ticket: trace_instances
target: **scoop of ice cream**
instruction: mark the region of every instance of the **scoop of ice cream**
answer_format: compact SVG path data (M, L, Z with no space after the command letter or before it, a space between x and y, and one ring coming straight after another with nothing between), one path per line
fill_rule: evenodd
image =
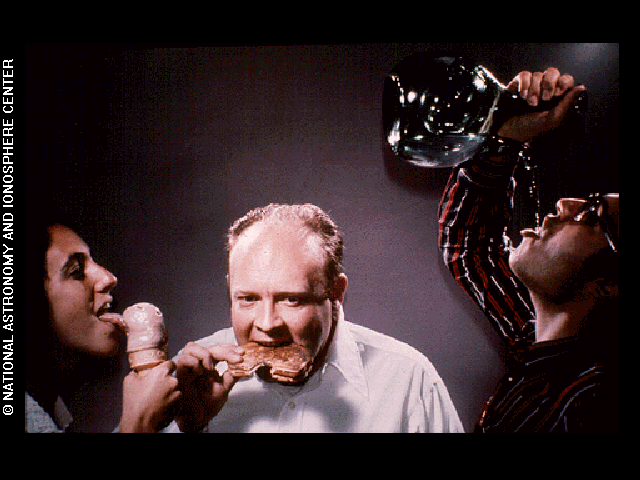
M135 368L151 363L158 364L165 360L168 341L168 336L161 311L151 303L141 302L128 307L123 313L123 320L127 337L127 350L132 368Z

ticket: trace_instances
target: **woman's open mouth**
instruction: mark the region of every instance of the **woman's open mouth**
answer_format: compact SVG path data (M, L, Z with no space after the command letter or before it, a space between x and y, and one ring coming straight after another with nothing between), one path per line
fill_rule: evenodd
M100 321L107 323L111 323L115 325L119 328L124 330L124 323L121 315L117 313L108 311L112 306L108 301L97 310L96 315Z

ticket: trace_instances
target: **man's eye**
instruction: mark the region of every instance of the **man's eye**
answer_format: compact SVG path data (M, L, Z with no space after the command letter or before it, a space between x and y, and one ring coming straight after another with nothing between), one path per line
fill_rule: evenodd
M284 305L292 307L303 306L317 304L321 304L323 300L323 297L318 297L312 294L303 294L299 295L289 295L281 299Z
M237 300L241 305L246 306L251 305L257 301L258 297L254 295L242 295L244 296L239 296L238 295Z
M283 299L285 304L289 306L297 306L301 304L302 302L302 297L298 296L288 296Z

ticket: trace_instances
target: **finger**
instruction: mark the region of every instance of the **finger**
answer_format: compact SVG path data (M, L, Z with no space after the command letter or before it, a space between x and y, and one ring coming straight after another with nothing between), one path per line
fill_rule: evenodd
M520 84L518 75L511 80L507 86L507 91L508 91L515 94L519 92L519 88Z
M564 95L565 92L574 86L574 79L571 75L565 74L558 78L556 85L556 89L554 93L555 96L559 96Z
M184 357L186 362L188 359L188 364L192 366L193 362L187 358L189 357L194 358L198 360L206 370L213 370L214 366L214 362L211 354L208 349L194 342L189 342L185 347L181 356L178 360L178 363Z
M236 381L235 377L234 377L227 371L225 371L222 376L222 380L223 386L226 392L229 392L235 383Z
M540 98L541 92L541 85L543 77L543 72L534 72L531 77L531 82L529 87L527 100L530 106L537 106Z
M125 377L122 384L126 385L133 384L139 377L138 373L134 370L131 370Z
M184 377L185 375L198 376L204 372L204 368L201 361L198 357L192 355L188 355L183 354L178 358L177 363L177 375L180 377Z
M156 380L148 380L151 381L158 381L167 377L171 377L171 372L175 366L173 361L166 361L140 373L144 376L147 380L152 378Z
M551 67L546 70L543 75L541 89L541 98L543 101L547 101L551 99L553 95L556 88L556 84L560 76L559 69Z
M178 389L179 383L178 379L174 377L166 377L166 384L168 389L170 390L174 390Z
M174 370L176 369L176 365L173 361L169 360L164 362L163 362L155 367L153 368L156 368L164 372L165 375L171 375Z
M527 99L528 95L528 91L530 87L532 75L530 71L521 71L517 76L519 84L519 91L520 95L523 99Z
M207 349L212 357L216 362L221 361L225 361L235 363L242 361L244 352L244 348L231 344L216 344L211 346Z
M175 390L168 396L167 400L170 405L173 404L178 401L182 398L183 394L180 390Z

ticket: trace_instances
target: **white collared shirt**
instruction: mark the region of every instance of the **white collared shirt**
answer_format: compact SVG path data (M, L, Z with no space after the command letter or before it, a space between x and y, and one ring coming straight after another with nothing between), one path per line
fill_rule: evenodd
M212 432L463 432L463 428L445 385L429 360L409 345L382 334L344 320L342 312L323 368L315 373L303 386L297 387L262 381L256 376L238 380L231 391L223 408L210 422L206 431ZM206 347L216 343L236 343L232 328L227 328L196 342ZM164 432L178 432L178 426L174 421Z

